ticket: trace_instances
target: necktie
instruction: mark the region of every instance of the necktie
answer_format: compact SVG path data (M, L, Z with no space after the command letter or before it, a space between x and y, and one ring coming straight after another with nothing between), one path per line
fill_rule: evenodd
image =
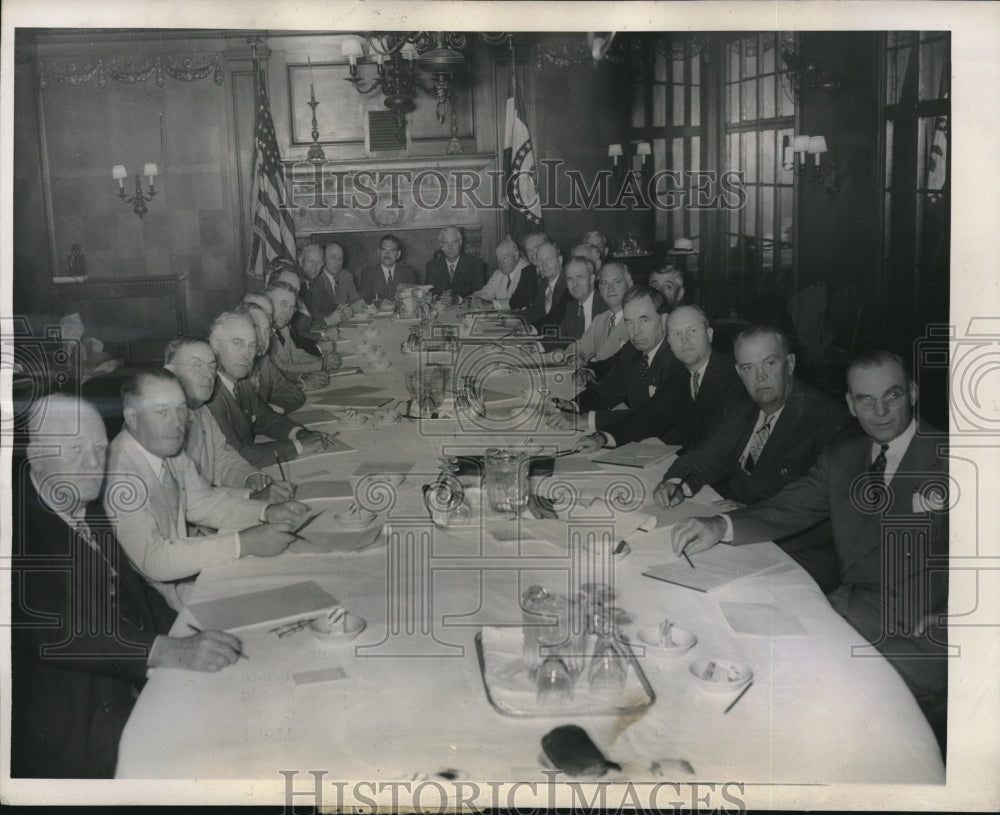
M650 369L648 357L645 353L640 357L639 370L639 374L640 384L644 386L648 386L650 381Z
M889 445L885 443L881 443L878 455L871 464L868 471L873 476L875 476L880 483L885 483L884 475L887 463L886 456Z
M547 315L552 309L553 291L551 286L546 288L545 297L545 311Z
M163 460L160 477L160 479L171 515L171 526L174 527L177 521L180 504L180 492L178 484L169 467L166 460ZM175 529L173 534L177 534Z
M274 335L277 339L280 345L281 343L283 346L285 341L281 331L277 331L273 333L275 334Z
M578 318L580 321L581 327L585 326L586 320L585 316L584 307L582 303L580 303L578 309Z
M692 400L696 399L700 388L700 384L701 372L696 372L692 374L691 381L691 386Z
M769 437L771 427L771 417L768 417L760 428L755 433L750 443L750 447L745 461L744 468L748 473L753 472L762 451Z
M117 577L118 573L102 549L95 534L85 520L78 519L73 522L74 529L80 537L83 540L88 544L89 548L101 557L108 570L107 577L109 594L113 597L116 593L116 583L114 579ZM98 587L94 585L89 585L87 590L94 591Z
M449 280L453 283L455 271L455 265L449 262L448 267Z
M608 321L607 330L606 336L610 336L615 328L616 322L616 317L613 311Z

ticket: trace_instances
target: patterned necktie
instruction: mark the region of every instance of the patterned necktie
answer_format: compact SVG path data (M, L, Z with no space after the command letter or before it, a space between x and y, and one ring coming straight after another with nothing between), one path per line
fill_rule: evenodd
M700 384L701 372L696 372L692 374L691 381L691 386L692 400L696 399L700 388Z
M452 282L454 281L455 268L455 264L451 263L448 263L448 267L449 281Z
M760 428L755 432L750 444L750 448L745 461L744 468L746 472L752 473L770 434L772 417L768 417Z
M180 492L178 484L169 467L166 460L163 460L161 470L160 479L171 515L171 525L173 526L176 522L180 505Z
M511 286L511 277L508 275L503 275L505 288L504 295L505 295L503 299L509 299L508 296L510 292Z
M551 286L546 288L545 295L545 311L547 315L552 309L553 294L553 290Z
M644 386L648 386L650 381L650 367L647 354L643 354L640 359L639 366L639 376L640 384Z
M868 471L871 475L876 477L880 483L885 483L885 478L884 476L887 463L886 454L889 448L889 444L881 443L878 455L871 464Z
M610 336L613 332L616 324L616 316L614 312L611 312L611 315L608 321L607 330L606 336Z

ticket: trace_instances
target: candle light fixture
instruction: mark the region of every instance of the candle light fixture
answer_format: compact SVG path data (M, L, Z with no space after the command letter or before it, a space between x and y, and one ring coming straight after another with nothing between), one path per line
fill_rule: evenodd
M141 185L140 173L135 173L135 196L127 196L124 191L124 181L128 175L125 165L115 165L112 169L112 178L118 181L119 191L118 196L127 204L133 204L133 211L140 219L148 212L146 204L155 196L156 192L153 179L158 175L158 166L152 162L144 163L143 175L147 176L149 180L148 194L144 194Z
M624 178L630 174L637 178L641 178L644 172L647 157L652 155L651 146L648 141L635 142L634 156L638 157L640 161L638 167L633 166L633 153L626 151L622 144L618 143L610 144L608 148L608 155L612 160L612 172L617 177Z
M318 142L319 133L316 115L316 108L319 104L315 97L313 69L311 62L311 57L307 56L307 61L309 69L310 81L310 99L307 105L311 108L312 116L312 125L311 134L313 142L308 149L307 158L310 161L325 161L325 153L322 147Z

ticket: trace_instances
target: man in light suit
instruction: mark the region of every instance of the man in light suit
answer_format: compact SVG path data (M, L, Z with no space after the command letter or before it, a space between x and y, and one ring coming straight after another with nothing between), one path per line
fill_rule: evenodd
M230 445L254 467L270 466L278 459L283 461L292 459L303 453L321 452L329 443L330 435L306 428L272 409L261 397L254 385L252 378L257 350L257 336L250 318L243 314L228 312L218 316L210 328L209 341L218 363L218 381L208 406ZM258 442L255 437L259 434L273 440Z
M588 258L576 255L567 262L564 271L567 289L573 300L567 304L560 326L560 335L564 338L575 340L580 339L593 322L595 317L607 310L607 306L600 294L595 288L596 272L595 264ZM590 247L595 253L597 248Z
M694 554L724 541L736 545L778 539L830 518L842 584L827 595L833 607L893 664L915 697L945 751L947 727L947 638L943 620L947 610L948 503L948 463L941 450L949 438L915 419L916 387L899 356L880 350L856 358L847 369L847 405L863 432L831 443L807 475L765 501L727 515L691 519L672 529L673 551Z
M402 244L396 236L389 234L380 239L379 252L380 264L363 269L358 280L360 294L365 303L372 304L376 298L383 300L394 300L397 284L421 284L419 273L412 267L398 261L402 255Z
M668 383L679 365L666 342L666 315L662 313L663 299L658 291L645 287L634 287L625 296L622 314L630 342L615 355L606 375L580 392L573 401L554 400L563 413L549 418L548 423L558 429L570 429L580 420L574 413L586 414L586 428L592 433L615 424L626 416L628 411L646 404L661 386ZM625 410L615 409L624 404Z
M432 293L436 296L450 291L454 302L458 302L482 288L485 281L485 265L481 259L463 252L463 236L459 229L452 227L445 227L439 232L438 241L441 250L427 264L425 281L433 286Z
M188 418L184 449L197 466L200 474L213 486L229 488L238 497L273 502L290 500L294 494L294 486L288 482L275 480L247 462L228 444L222 431L206 405L216 387L217 365L215 355L207 341L191 337L180 337L171 341L166 348L164 368L176 376L184 391L188 409Z
M38 400L30 420L27 460L16 460L13 474L11 588L11 673L10 772L13 777L52 778L114 778L120 736L149 668L166 667L216 672L238 660L241 649L239 638L225 632L209 631L186 637L166 636L177 615L128 562L97 499L104 483L108 444L103 422L94 407L75 397L54 395Z
M495 251L497 268L483 287L471 295L471 307L476 308L486 308L490 306L500 311L517 311L530 305L536 294L538 283L536 269L523 257L516 243L509 236L496 245Z
M186 600L191 583L178 583L192 578L207 566L228 564L245 555L274 556L285 550L293 538L290 532L308 513L308 507L298 502L270 503L240 498L207 483L183 448L187 426L186 396L179 382L171 372L161 369L136 374L124 381L122 392L125 427L110 445L108 486L104 499L105 508L116 528L118 539L136 569L164 595L171 606L179 610ZM188 537L187 523L195 523L217 530L227 530L211 536Z
M273 325L274 331L268 351L278 369L289 376L316 373L327 373L340 367L342 362L331 341L324 338L317 341L302 342L294 337L290 324L297 311L297 298L292 286L280 281L276 281L268 286L264 293L273 305Z
M735 402L723 417L720 424L703 443L676 459L654 491L654 498L661 507L675 506L698 492L706 484L712 485L724 498L750 506L779 492L782 488L804 476L830 440L848 424L850 418L844 406L794 378L795 355L790 352L787 339L778 328L756 324L743 330L733 343L736 368L751 400ZM824 591L830 591L840 583L829 523L823 522L776 542L815 578Z
M590 452L606 446L612 447L657 436L665 443L696 446L714 429L732 402L748 398L730 356L712 351L711 343L712 331L708 317L698 306L682 306L667 316L667 342L674 356L682 365L673 366L668 376L648 401L603 430L583 438L577 446L581 451Z

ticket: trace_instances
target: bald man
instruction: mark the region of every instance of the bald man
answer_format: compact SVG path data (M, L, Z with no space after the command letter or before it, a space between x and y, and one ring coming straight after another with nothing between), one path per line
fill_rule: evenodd
M149 668L161 666L206 671L218 671L238 660L242 645L237 637L215 630L180 638L165 636L176 616L161 596L140 577L122 551L98 499L104 480L108 445L103 422L94 407L74 397L54 395L37 402L30 426L26 466L15 467L12 505L13 555L11 653L11 775L17 777L114 778L120 736Z
M433 286L432 293L437 296L450 291L455 303L470 296L484 285L485 277L485 265L480 258L463 252L464 241L461 231L454 227L445 227L439 232L438 239L440 250L427 264L425 282Z
M234 311L248 316L253 322L257 338L257 353L251 377L257 392L266 403L279 413L289 413L302 407L306 400L306 390L327 387L329 380L328 375L321 373L300 375L294 380L290 378L276 366L268 351L273 335L273 307L270 300L263 294L248 293Z

